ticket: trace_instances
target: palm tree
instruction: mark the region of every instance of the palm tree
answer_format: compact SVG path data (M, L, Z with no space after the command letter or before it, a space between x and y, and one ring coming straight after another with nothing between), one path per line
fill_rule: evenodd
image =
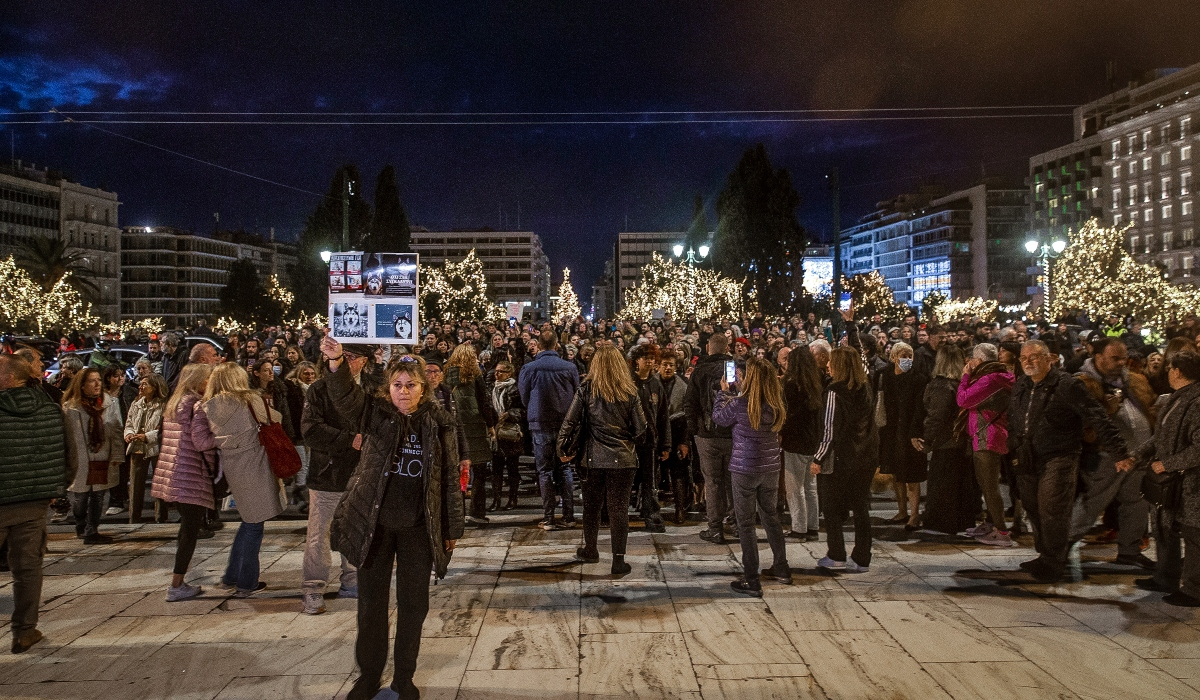
M84 251L69 248L60 236L48 237L36 235L23 240L15 257L18 265L28 273L44 292L50 292L63 277L70 273L68 284L85 298L94 299L99 295L99 289L92 279L93 275Z

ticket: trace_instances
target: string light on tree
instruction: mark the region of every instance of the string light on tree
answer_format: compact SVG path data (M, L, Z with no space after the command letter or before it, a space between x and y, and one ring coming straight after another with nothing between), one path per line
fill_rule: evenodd
M72 329L87 329L96 327L100 319L91 313L91 304L83 301L82 296L71 286L71 272L65 273L47 293L24 270L17 266L13 256L0 261L0 330L7 332L44 334L51 330Z
M1171 285L1153 265L1138 263L1124 247L1125 236L1130 227L1117 228L1104 226L1093 218L1076 231L1069 232L1069 242L1052 271L1051 278L1054 293L1050 300L1050 314L1053 319L1073 310L1082 310L1097 320L1112 314L1122 317L1132 316L1152 326L1164 328L1168 323L1200 308L1200 290L1191 285Z
M877 313L887 322L892 323L901 321L910 311L908 307L895 301L893 291L881 273L875 270L869 273L855 275L849 279L842 277L842 289L850 293L858 316L863 319L869 319Z
M154 317L137 320L125 319L115 322L100 325L99 330L106 334L111 333L123 337L130 336L155 335L163 332L165 325L161 317Z
M934 310L937 321L940 324L969 319L978 319L982 321L990 322L995 320L999 306L997 300L989 300L978 297L971 297L963 300L950 300L937 305Z
M489 298L482 262L473 249L464 259L456 262L447 260L440 269L424 265L420 265L420 302L423 313L430 320L464 319L502 321L506 318L506 311Z
M294 304L295 298L294 294L281 283L277 275L272 274L269 278L265 286L267 295L278 304L282 311L282 315L286 315Z
M580 316L581 309L578 297L573 288L570 281L570 268L564 268L563 275L563 281L559 288L559 294L555 309L555 319L561 323L570 323Z
M626 290L623 316L633 319L650 318L654 309L661 309L675 318L682 318L694 312L699 319L721 315L740 315L743 309L742 296L742 284L716 272L703 269L685 262L675 263L653 252L651 262L642 267L640 280L637 285Z

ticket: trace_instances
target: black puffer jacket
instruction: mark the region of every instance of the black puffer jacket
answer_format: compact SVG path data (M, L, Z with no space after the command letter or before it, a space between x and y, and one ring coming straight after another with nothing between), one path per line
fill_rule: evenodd
M360 568L367 558L376 529L390 461L399 443L398 412L386 399L366 394L352 380L346 364L342 363L337 372L326 375L329 397L340 414L362 427L364 438L359 462L335 511L331 531L331 546ZM444 547L443 541L461 539L464 529L463 501L459 489L458 449L455 418L433 400L424 402L415 415L420 422L425 498L424 508L435 573L438 578L445 578L451 555Z
M1127 448L1116 425L1110 420L1104 408L1091 394L1081 380L1053 367L1042 382L1035 384L1030 376L1023 376L1015 383L1008 412L1009 428L1008 445L1010 454L1016 455L1018 472L1031 473L1052 458L1082 451L1083 430L1086 425L1096 432L1101 448L1120 461L1127 458Z
M645 442L648 436L648 428L640 400L637 394L624 402L610 403L592 394L590 383L586 379L577 391L559 432L557 444L559 457L577 455L581 442L586 442L587 467L601 469L638 468L637 448Z
M350 447L358 428L357 422L339 412L329 397L328 374L310 386L303 408L301 423L301 430L305 443L311 451L310 462L307 484L310 489L331 492L342 492L358 464L360 453Z

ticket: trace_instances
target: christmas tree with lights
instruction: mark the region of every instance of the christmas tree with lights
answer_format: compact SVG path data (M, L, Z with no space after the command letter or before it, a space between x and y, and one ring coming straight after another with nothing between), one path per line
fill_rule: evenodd
M578 297L573 288L570 281L570 268L564 268L563 281L559 289L559 295L555 309L555 318L559 323L568 324L574 321L582 313Z
M505 317L504 310L489 298L482 262L473 249L464 259L456 262L447 260L441 268L420 265L420 304L426 319L439 321L464 319L479 320L501 320Z
M13 256L0 261L0 331L25 334L30 333L45 334L52 330L81 330L95 327L100 320L91 313L91 304L85 302L71 283L71 272L64 274L47 293L24 269L18 267Z
M674 318L682 318L694 313L699 318L712 318L720 315L735 316L742 314L742 284L717 272L703 269L683 261L676 263L653 252L651 262L642 267L640 282L625 292L624 317L632 319L649 319L655 309L661 309Z
M1157 328L1163 328L1168 323L1200 308L1200 291L1191 285L1172 285L1157 267L1137 262L1124 247L1125 236L1130 227L1119 228L1103 226L1096 218L1085 223L1079 230L1070 232L1068 245L1051 269L1050 310L1052 319L1073 311L1085 311L1092 319L1102 319L1111 314L1122 317L1131 316Z
M886 323L895 323L900 321L911 311L908 307L895 301L893 291L881 273L875 270L868 273L855 275L849 279L842 277L842 288L850 293L857 317L861 320L868 320L878 313Z

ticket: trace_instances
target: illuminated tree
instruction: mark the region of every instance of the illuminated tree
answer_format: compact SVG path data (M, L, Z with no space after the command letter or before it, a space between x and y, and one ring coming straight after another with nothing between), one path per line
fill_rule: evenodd
M51 330L81 330L95 327L99 319L91 313L91 304L84 301L72 284L72 273L66 271L47 292L24 270L17 266L13 256L0 261L0 331L16 333L33 333L44 334Z
M439 321L464 319L481 320L501 320L505 318L505 311L490 299L487 292L487 284L482 265L473 248L465 259L457 262L447 260L441 268L420 265L420 304L426 319Z
M995 320L999 306L997 300L989 300L978 297L971 297L963 300L956 300L944 301L936 306L934 310L936 319L939 324L945 324L952 321L977 318L983 321L991 322Z
M676 319L693 313L701 319L725 315L736 316L742 313L741 284L718 273L683 262L675 263L654 252L651 262L641 268L641 282L626 291L623 315L628 318L650 318L653 310L662 309Z
M1113 314L1123 317L1129 315L1162 329L1168 322L1200 308L1200 291L1191 285L1171 285L1156 267L1138 262L1124 249L1124 238L1129 226L1120 229L1101 225L1096 219L1091 219L1077 231L1070 232L1068 245L1051 270L1050 317L1056 318L1068 311L1078 309L1097 319Z
M267 296L271 299L278 305L281 317L287 315L294 303L295 299L294 294L281 283L277 275L272 274L268 279L265 286Z
M842 281L843 290L851 294L857 316L861 319L869 319L876 314L880 315L885 322L894 323L901 321L911 310L905 305L896 302L893 291L887 284L885 278L876 269L869 273L855 275L848 279L843 276Z
M573 288L570 281L570 268L564 268L563 281L559 289L559 296L555 310L555 320L564 324L570 323L580 316L581 309L578 297Z

